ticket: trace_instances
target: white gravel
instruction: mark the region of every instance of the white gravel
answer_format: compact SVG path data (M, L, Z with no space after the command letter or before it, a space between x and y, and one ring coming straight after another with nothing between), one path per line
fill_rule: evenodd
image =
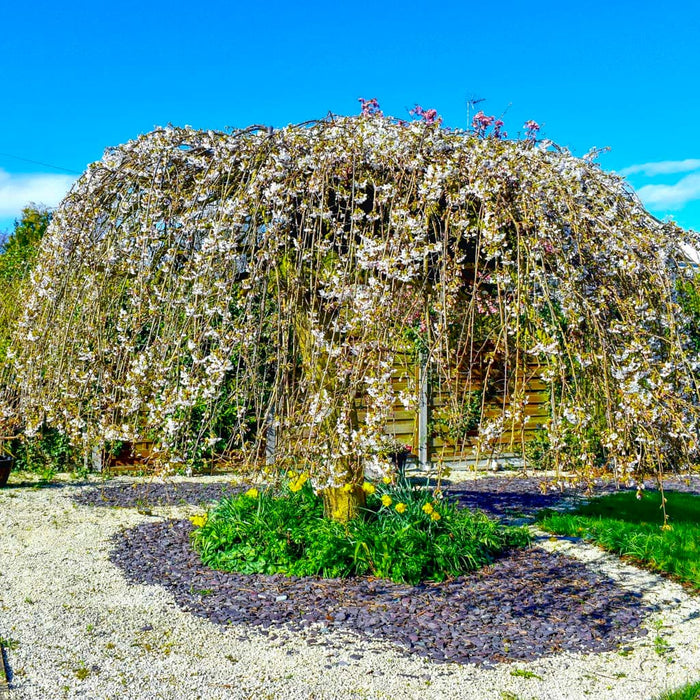
M620 584L643 593L646 601L659 607L645 623L651 634L629 645L630 651L590 654L561 654L530 663L504 664L492 669L437 663L417 657L408 659L389 645L330 630L329 638L342 643L342 651L307 645L303 632L280 631L274 643L254 629L222 628L179 609L169 593L157 586L127 584L118 568L109 562L110 535L154 517L182 515L187 509L159 509L156 516L139 515L134 509L79 507L69 497L78 486L65 481L60 487L0 489L0 633L11 672L10 700L57 700L61 698L211 700L222 698L329 698L426 698L473 699L651 698L663 690L700 679L700 596L690 596L678 585L626 565L592 547L542 536L539 545L568 553L617 579Z

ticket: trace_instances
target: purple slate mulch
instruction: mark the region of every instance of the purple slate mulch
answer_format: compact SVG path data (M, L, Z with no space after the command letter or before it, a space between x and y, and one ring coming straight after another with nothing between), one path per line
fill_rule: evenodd
M162 483L135 482L131 483L121 483L89 488L79 491L72 496L73 500L79 504L103 507L137 507L194 505L204 507L226 496L231 496L244 491L245 487L224 482L207 483L187 482L170 482Z
M602 481L592 483L588 489L585 485L570 486L565 483L563 490L557 488L555 480L536 476L526 477L487 476L477 479L455 483L447 486L445 493L462 507L481 510L506 522L517 521L522 518L531 519L540 510L546 508L556 509L574 505L583 498L611 493L617 490L614 482ZM665 479L664 489L700 494L700 476L693 476L686 479L673 476ZM648 479L644 484L647 490L652 491L656 489L656 483ZM620 490L630 490L631 487L620 486Z
M190 543L191 523L186 520L168 520L143 524L116 536L111 559L131 582L165 586L183 609L219 624L252 626L275 639L275 628L307 629L308 643L334 645L326 631L334 629L353 632L393 644L406 653L414 653L434 660L489 665L499 662L527 661L562 651L610 651L647 633L639 626L650 610L642 604L640 595L621 590L611 579L595 573L575 560L535 548L511 551L483 570L450 581L412 586L366 577L344 579L288 578L281 575L247 575L213 570L203 565Z

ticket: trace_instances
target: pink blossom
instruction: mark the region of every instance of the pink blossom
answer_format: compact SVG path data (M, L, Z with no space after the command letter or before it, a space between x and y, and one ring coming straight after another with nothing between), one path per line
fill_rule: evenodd
M537 133L540 129L540 125L533 120L529 120L525 122L524 127L526 131L526 139L535 141Z
M429 109L425 110L421 105L416 104L414 108L409 111L409 115L419 117L427 124L432 124L436 123L440 124L443 118L439 117L436 109Z
M378 101L375 97L368 100L362 98L358 98L361 104L361 114L364 116L375 116L382 117L383 113L380 108Z
M495 122L495 117L486 115L483 111L479 111L472 119L472 126L476 134L481 137L485 136L487 129Z

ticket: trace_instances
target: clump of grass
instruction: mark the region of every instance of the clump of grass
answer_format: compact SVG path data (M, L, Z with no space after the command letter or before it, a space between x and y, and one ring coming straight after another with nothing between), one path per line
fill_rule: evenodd
M521 669L515 669L510 672L510 675L516 677L520 677L528 679L533 679L543 680L541 676L532 671Z
M19 641L12 638L7 638L0 636L0 648L4 648L8 650L12 650L16 649L19 645Z
M247 573L281 574L300 576L346 577L357 575L373 575L395 581L415 584L423 580L439 581L481 568L507 548L525 546L531 539L526 528L506 527L482 514L459 509L424 490L413 490L408 486L383 488L369 495L363 515L344 524L323 517L323 504L307 484L295 492L278 493L250 491L246 494L223 499L204 523L202 518L194 524L201 525L193 534L193 541L204 563L214 568Z
M664 528L661 494L646 492L640 500L633 491L603 496L595 499L571 513L561 514L547 511L540 514L540 525L546 530L562 535L583 537L614 553L632 558L653 570L669 574L700 591L700 539L697 534L700 523L700 496L675 492L665 492L668 523Z
M656 700L700 700L700 681L694 683L690 683L678 689L672 691L668 691L657 697Z

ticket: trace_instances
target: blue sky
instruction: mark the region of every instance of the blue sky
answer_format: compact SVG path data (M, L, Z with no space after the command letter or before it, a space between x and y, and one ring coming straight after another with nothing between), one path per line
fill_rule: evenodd
M542 134L581 156L594 147L611 149L598 160L604 168L625 173L651 211L661 217L672 216L681 226L700 230L700 52L697 48L700 4L684 0L664 5L643 0L577 3L557 2L387 2L229 2L183 3L179 1L98 3L69 1L4 3L0 12L3 106L0 112L0 231L11 229L13 219L29 200L54 206L89 162L99 159L104 150L166 123L216 129L259 123L278 126L322 117L328 113L353 114L359 112L358 97L377 97L385 113L404 118L415 103L436 108L450 127L468 127L468 99L481 98L483 111L503 117L510 135L515 137L527 118L542 123Z

